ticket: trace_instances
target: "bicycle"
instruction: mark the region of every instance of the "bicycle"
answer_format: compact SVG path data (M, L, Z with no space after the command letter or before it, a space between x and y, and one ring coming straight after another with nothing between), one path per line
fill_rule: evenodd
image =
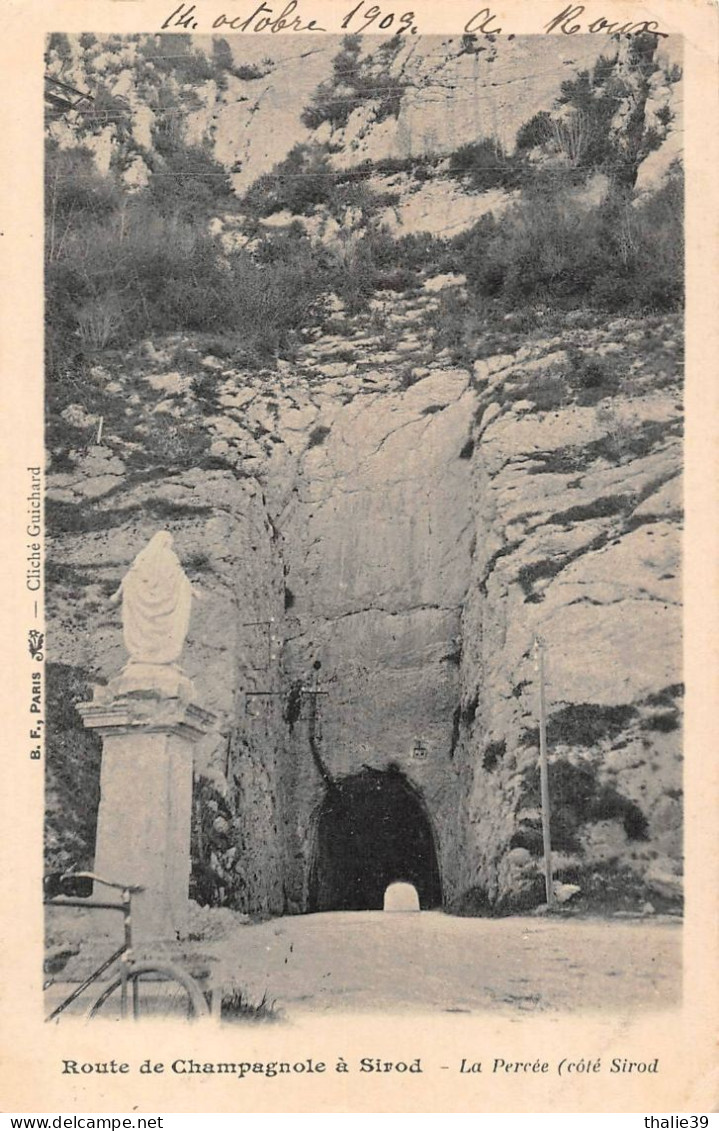
M117 962L118 970L90 1007L88 1018L125 1019L130 1005L134 1020L144 1016L173 1015L193 1019L208 1016L209 1010L204 994L195 980L183 970L171 963L137 962L134 956L132 934L132 897L143 890L142 886L109 881L91 872L54 873L44 879L45 905L119 911L123 914L124 943L82 982L47 1016L47 1021L54 1020ZM94 883L120 891L120 902L106 902L90 901ZM45 982L46 990L52 982Z

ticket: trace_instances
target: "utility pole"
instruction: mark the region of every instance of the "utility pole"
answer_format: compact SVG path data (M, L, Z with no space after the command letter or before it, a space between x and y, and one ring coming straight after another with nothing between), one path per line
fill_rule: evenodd
M546 712L544 658L544 644L540 637L536 637L534 646L535 666L538 678L538 706L540 765L541 810L545 879L546 901L550 911L554 904L554 894L552 868L551 834L550 821L551 816L549 786L546 729Z

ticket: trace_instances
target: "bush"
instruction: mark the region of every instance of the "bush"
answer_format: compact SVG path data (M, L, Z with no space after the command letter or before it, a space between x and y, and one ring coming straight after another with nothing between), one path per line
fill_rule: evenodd
M247 336L248 340L267 341L267 348L273 352L286 348L292 342L292 336L311 320L313 309L321 296L326 278L323 274L321 262L311 247L300 247L296 254L287 260L258 269L248 255L237 255L230 266L234 299L232 323L235 329Z
M450 242L429 233L421 232L402 236L395 243L395 252L398 264L411 271L425 271L429 274L453 273L457 265L456 254Z
M562 82L554 112L540 111L520 128L517 135L517 152L521 153L538 146L560 158L563 164L571 169L582 171L584 178L592 169L601 169L619 184L631 187L635 182L637 165L657 141L649 135L643 137L644 107L648 78L654 65L651 60L655 47L648 43L633 49L632 64L639 72L639 98L632 92L617 72L618 55L599 57L591 71L585 70ZM622 128L622 139L616 137L612 125L619 104L628 98L632 109Z
M674 114L668 104L664 104L656 113L656 117L660 124L666 128L674 119Z
M262 176L255 181L242 200L242 206L254 216L263 217L285 210L297 215L310 215L317 205L327 204L332 196L334 174L324 147L298 144L291 149L286 158L275 166L271 172Z
M79 309L77 316L78 332L81 343L89 349L102 349L117 340L123 328L124 322L124 313L120 297L114 292L110 291L105 295L90 300Z
M62 149L54 142L49 142L46 148L44 177L45 185L45 209L48 226L46 232L48 257L55 260L58 248L67 234L68 229L76 226L71 217L79 218L83 213L97 220L115 211L120 203L121 193L113 179L99 173L95 165L92 153L85 147Z
M522 180L522 169L520 160L508 156L498 140L491 138L484 138L475 143L471 143L461 147L451 155L449 166L450 175L465 180L470 188L474 191L480 192L495 188L509 189L518 187Z
M168 34L149 38L146 43L144 52L153 62L156 69L167 74L174 74L178 81L189 84L201 84L216 77L216 68L205 53L193 47L192 36L181 34Z
M163 157L161 162L155 162L146 190L154 205L162 215L170 215L198 221L214 211L227 207L234 197L231 181L223 166L212 157L208 150L200 146L186 146L175 143L170 146L160 143L158 147Z
M657 42L654 36L637 36L632 38L629 49L629 64L638 75L637 89L632 91L617 72L618 55L598 58L591 74L582 70L574 79L563 81L558 102L566 111L560 116L553 116L551 121L554 147L573 167L585 170L602 169L619 185L631 188L635 183L638 164L660 141L655 131L644 129L644 107L651 75L657 68L654 58ZM628 100L630 109L619 136L615 135L612 125L619 103Z
M125 98L115 95L101 82L95 87L92 102L87 104L83 103L78 110L78 122L89 132L96 135L109 126L113 126L114 140L119 144L126 142L132 135L132 112L129 104Z
M312 215L317 208L324 206L334 218L341 220L350 209L361 213L362 220L367 223L380 211L397 203L400 195L393 193L378 193L370 189L364 182L372 171L371 166L360 166L352 170L337 171L330 165L328 146L302 143L295 145L286 158L252 184L242 201L243 208L254 218L263 218L285 210L297 215Z
M361 52L361 41L359 36L347 36L343 39L341 50L333 60L333 77L319 86L313 96L311 104L302 111L301 122L309 129L317 129L324 121L329 121L333 128L340 128L346 125L353 107L351 96L359 79L359 56Z
M191 871L189 889L189 896L202 906L235 906L236 888L242 881L224 859L234 843L232 819L233 815L226 799L210 781L203 777L197 777L193 785L193 815L191 831Z
M552 197L532 193L506 212L499 221L485 216L461 242L460 267L467 275L469 291L477 297L494 300L509 310L533 301L566 309L584 304L607 310L668 311L681 305L683 293L683 189L680 175L673 175L662 189L638 206L626 194L611 195L599 209L590 209L565 190Z
M638 805L618 792L614 786L599 781L595 767L588 763L578 765L565 759L557 759L549 765L549 785L552 808L550 821L553 846L560 851L575 852L581 849L581 825L607 820L620 820L630 840L645 840L649 823ZM535 854L540 854L542 850L536 822L529 821L514 834L512 847L526 847ZM528 808L537 808L540 803L539 769L533 766L525 777L526 792L522 803Z
M142 432L135 433L135 439L142 439L142 447L127 458L128 466L136 471L158 466L175 469L182 468L195 468L201 465L208 452L210 444L210 437L196 422L179 420L165 415L156 414L151 417L149 423L142 426Z
M333 285L336 292L345 303L349 314L353 314L364 308L371 295L379 289L402 292L410 288L416 281L415 271L403 258L402 241L396 241L385 227L369 227L363 236L348 244L340 261L337 265Z
M546 111L540 111L519 128L516 138L516 148L521 151L544 145L548 142L552 135L551 115Z
M241 65L234 69L234 75L239 79L245 81L253 81L264 77L267 72L256 66L252 65Z
M225 38L219 37L213 37L212 44L212 59L214 66L217 71L228 71L233 72L235 67L234 59L229 42Z

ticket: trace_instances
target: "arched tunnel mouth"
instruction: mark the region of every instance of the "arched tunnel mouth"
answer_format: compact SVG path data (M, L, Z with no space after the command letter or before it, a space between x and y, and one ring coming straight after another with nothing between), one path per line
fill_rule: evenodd
M400 881L413 884L417 890L421 910L430 909L442 905L441 881L431 821L421 796L397 768L385 770L368 769L338 781L328 788L317 815L313 856L310 873L309 911L362 910L382 910L385 889L392 883Z

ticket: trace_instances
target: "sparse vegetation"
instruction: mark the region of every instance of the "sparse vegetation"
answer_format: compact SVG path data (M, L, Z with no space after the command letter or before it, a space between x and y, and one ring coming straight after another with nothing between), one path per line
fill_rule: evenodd
M332 429L327 426L318 425L310 433L307 445L309 449L322 445Z
M296 216L310 216L323 207L334 218L341 221L350 209L360 213L362 221L367 224L382 210L390 207L398 201L398 194L372 191L365 182L374 168L362 166L348 170L336 170L331 164L329 147L325 144L299 143L294 146L285 159L255 181L242 200L242 208L254 218L264 218L285 210Z
M520 131L514 155L494 139L481 138L444 159L405 157L338 170L331 144L301 143L236 202L229 177L206 143L187 145L176 99L178 81L259 80L266 67L236 67L228 41L215 39L211 59L181 47L179 64L161 58L165 45L154 41L144 60L167 80L153 91L154 151L141 154L148 180L128 190L122 178L131 109L106 86L98 86L93 111L76 115L85 136L112 128L120 153L102 175L89 148L48 146L46 247L49 440L54 455L91 448L102 416L104 443L120 454L119 486L81 504L49 501L47 515L51 535L136 529L147 520L200 527L213 510L126 488L174 470L229 466L248 477L279 436L294 391L334 378L338 404L361 392L405 388L459 360L470 373L481 415L492 399L518 415L591 404L591 440L578 431L571 445L526 454L521 474L582 472L596 460L615 465L645 455L677 430L671 407L646 421L628 399L674 383L680 348L680 315L683 290L683 185L678 165L658 191L634 195L635 163L661 141L672 111L664 106L651 129L636 121L624 150L618 147L608 108L624 97L613 58L562 84L562 106L535 114ZM556 849L581 854L587 825L607 820L637 843L647 834L647 820L621 773L607 781L598 750L661 747L680 720L672 688L635 706L574 703L554 711L549 721ZM602 497L575 482L538 519L552 538L534 554L509 558L524 536L514 523L502 547L489 546L479 591L503 555L502 584L516 582L511 599L540 602L548 582L573 561L655 515L632 515L643 496L610 470ZM193 896L203 904L249 905L253 877L234 802L209 784L197 783L193 816ZM403 88L393 61L398 41L363 59L359 41L346 39L333 76L305 113L307 121L346 125L355 105L369 107L368 122L397 111ZM538 735L527 728L515 749L488 734L467 655L451 721L451 754L480 764L497 792L511 780L515 801L537 808L535 771L523 775ZM510 190L516 196L454 240L421 233L398 238L384 221L401 196L431 197L410 181L453 177L448 193ZM47 760L54 779L48 796L80 809L74 789L96 798L97 748L79 747L88 764L77 772L71 743L82 733L71 712L90 674L58 665L50 711L57 741ZM47 577L60 601L78 599L78 623L120 579L50 562ZM53 860L86 862L93 824L76 813L65 830L51 824ZM223 1002L223 1016L265 1016L273 1007L232 990ZM541 828L529 817L511 843L531 853L530 874L541 851ZM303 682L296 681L280 705L290 732L301 717ZM494 910L525 910L543 899L541 876L517 897ZM460 902L466 914L489 909L489 894L477 885ZM483 356L514 353L529 340L532 347L511 364L471 368ZM476 439L456 430L452 458L471 461ZM200 550L182 559L189 574L212 572L209 556ZM307 424L306 449L326 445L330 427ZM508 707L525 711L530 697L523 680L512 689ZM60 498L79 498L86 481L69 477ZM443 410L435 394L418 401L426 418ZM451 669L461 664L461 648L454 645L439 661ZM213 433L203 417L227 413L227 428ZM303 597L285 585L284 606L288 614ZM484 40L465 36L464 51L485 51ZM603 328L616 313L640 316ZM112 460L107 451L86 461L88 467ZM55 50L62 56L75 50L59 38ZM121 44L114 43L114 65L123 66ZM275 377L263 372L284 359Z
M648 822L638 805L618 792L612 785L600 781L593 765L588 762L579 764L560 757L552 762L549 769L552 800L551 826L552 844L556 850L571 852L581 851L580 833L582 824L608 820L620 820L628 838L632 840L645 840L647 835ZM525 847L534 855L542 855L542 836L539 819L526 821L512 837L511 847ZM524 802L527 809L538 808L540 803L539 770L533 766L525 776L525 792Z
M259 217L266 217L286 209L295 215L310 215L318 205L328 205L333 193L333 174L325 147L300 143L292 148L286 158L269 173L258 178L244 197L242 203L244 209Z
M485 747L482 758L482 765L485 770L489 772L493 771L504 757L506 753L506 741L503 739L490 742Z
M411 291L426 274L461 271L467 275L469 295L443 294L434 322L437 345L466 363L502 342L505 349L538 323L535 306L551 310L664 311L679 307L682 296L682 183L679 169L659 192L636 204L627 189L615 187L600 208L582 204L572 180L559 177L556 191L546 192L546 171L532 168L526 156L537 145L556 149L561 115L583 115L595 124L584 130L576 163L585 168L610 168L616 156L601 146L610 90L617 97L616 59L600 59L593 70L563 83L560 109L535 115L520 131L516 155L509 156L495 140L481 139L450 156L449 173L474 190L523 185L523 196L499 220L487 217L454 241L421 234L396 239L381 225L380 214L397 201L397 195L368 188L367 178L377 172L440 175L436 156L391 159L339 172L332 167L328 145L298 144L278 167L251 187L243 202L254 237L250 251L227 253L207 228L209 217L236 207L229 179L205 145L186 145L174 83L238 72L228 42L215 38L211 58L193 47L190 36L134 38L139 80L155 113L154 152L140 153L148 171L148 185L128 194L119 176L128 163L129 105L100 82L94 105L78 115L79 137L112 123L117 144L109 175L100 175L88 148L62 149L49 142L46 169L46 246L49 439L56 456L78 444L78 434L58 416L68 405L79 404L91 416L104 417L118 436L134 437L135 415L113 401L87 373L99 354L125 350L140 338L180 330L214 336L229 365L258 368L295 355L302 327L323 322L324 295L338 294L350 318L364 309L377 290ZM330 94L346 109L354 96L398 94L393 65L401 41L389 40L364 58L358 38L347 37L335 62ZM153 420L142 439L158 462L206 458L206 438L192 439L175 420ZM264 231L259 220L284 209L294 216L329 215L346 227L339 245L331 249L310 238L298 220L279 231ZM567 396L590 404L613 390L617 374L598 360L577 360ZM214 381L194 374L194 393L209 411L215 403ZM69 39L58 35L52 42L53 58L73 58ZM660 137L647 130L628 157L634 160ZM640 48L638 70L651 74L651 53ZM86 37L81 47L91 58L101 47ZM111 46L122 57L129 44L118 37ZM496 336L501 317L513 317Z
M498 220L488 215L456 243L460 268L467 274L469 292L477 299L492 300L507 311L532 302L568 309L584 305L603 310L667 311L678 308L683 296L683 181L678 168L661 189L644 202L636 204L625 193L611 194L600 208L591 208L567 192L550 197L543 193L528 192Z
M221 1017L223 1021L242 1021L258 1023L273 1023L281 1019L281 1015L276 1006L275 1002L269 999L266 992L259 1001L254 1001L243 989L231 989L223 993L221 1004Z
M272 60L264 60L261 66L253 64L242 64L236 65L230 44L227 39L220 37L213 37L212 48L212 62L214 66L214 77L217 82L219 78L221 85L226 86L226 75L231 75L243 81L256 81L266 76L273 65Z
M313 130L328 121L335 130L346 126L353 111L359 106L366 104L372 105L375 120L379 122L390 116L398 117L404 87L403 83L391 74L391 65L402 44L399 37L386 41L371 55L361 59L362 41L359 35L350 35L343 38L341 50L333 61L333 74L330 80L320 85L314 94L311 103L302 111L301 119L304 125Z
M225 64L221 53L219 58L214 51L212 60L204 51L194 47L191 35L179 34L160 34L143 38L138 49L140 55L145 57L155 70L165 75L172 76L181 82L198 85L216 78L218 69L222 69Z
M46 282L48 402L50 413L49 442L52 450L78 446L77 434L60 417L67 405L80 403L87 413L103 416L116 434L130 439L141 424L146 457L164 463L192 464L209 446L205 432L188 421L153 416L143 423L140 412L109 396L88 373L99 351L124 350L145 336L173 331L215 332L233 341L232 358L239 363L271 363L279 352L291 353L296 333L312 318L311 309L331 287L335 268L330 256L298 235L267 240L257 258L244 250L226 256L217 240L206 233L207 216L223 201L226 186L205 160L206 179L188 167L200 151L184 150L171 158L179 178L152 178L146 190L128 197L112 175L100 176L85 148L62 150L50 144L46 164ZM201 381L200 392L210 405L215 394L209 379ZM182 192L186 169L189 189Z
M235 844L233 833L233 814L227 800L206 777L195 777L193 792L193 808L191 838L191 869L189 895L202 907L208 906L239 907L245 883L243 875L233 869L227 855Z
M521 152L536 147L545 145L552 136L552 119L548 111L540 111L521 126L517 133L516 140L516 149Z
M571 905L576 913L588 912L610 916L617 911L639 913L648 899L656 912L678 912L681 908L682 900L662 895L655 890L649 890L639 874L617 860L595 861L558 869L556 877L559 881L576 884L582 889Z
M198 573L211 572L212 568L212 559L205 551L196 551L184 557L183 562L183 567L187 570L193 573Z

